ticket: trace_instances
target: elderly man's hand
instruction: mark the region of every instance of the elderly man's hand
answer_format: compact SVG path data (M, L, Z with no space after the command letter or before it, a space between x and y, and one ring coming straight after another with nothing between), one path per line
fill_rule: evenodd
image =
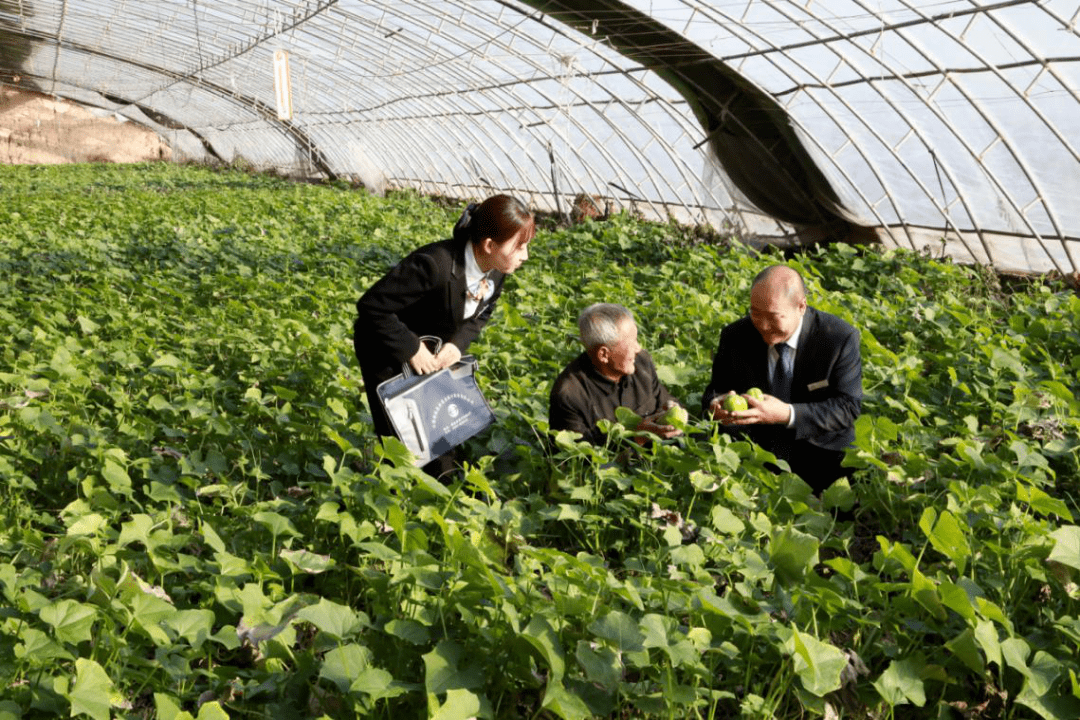
M788 424L791 410L789 405L776 397L766 394L760 399L744 395L748 405L746 410L730 412L723 408L723 400L726 396L719 396L710 403L710 408L714 419L725 425L782 424ZM729 391L728 395L733 395L735 391Z
M643 418L636 429L639 431L652 433L662 438L667 439L681 435L682 431L673 425L665 424L661 424L658 422L676 403L670 401L665 408L650 416Z

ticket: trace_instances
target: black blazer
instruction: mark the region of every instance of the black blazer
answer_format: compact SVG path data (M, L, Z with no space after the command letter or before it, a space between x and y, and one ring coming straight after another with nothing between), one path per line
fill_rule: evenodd
M861 411L862 378L859 331L845 321L831 314L808 307L804 317L793 368L791 402L795 407L795 423L792 429L776 426L747 426L746 430L753 439L769 449L777 437L784 434L797 445L803 442L829 450L842 450L854 441L854 423ZM768 374L768 347L747 316L730 324L722 330L713 363L711 379L702 397L702 410L708 417L708 408L713 398L733 390L741 394L753 386L770 393Z
M471 318L462 318L466 297L465 252L470 250L469 241L448 239L429 244L414 251L402 260L362 295L356 304L357 316L354 326L354 349L363 373L380 380L393 376L419 349L421 335L433 335L454 344L464 353L491 316L495 303L501 293L505 276L496 270L489 274L495 288Z

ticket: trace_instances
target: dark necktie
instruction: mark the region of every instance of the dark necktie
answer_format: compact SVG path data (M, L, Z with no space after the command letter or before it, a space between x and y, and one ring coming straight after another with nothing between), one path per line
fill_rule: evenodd
M790 397L792 378L792 348L785 343L780 343L775 346L778 356L773 377L773 395L785 402L790 402Z

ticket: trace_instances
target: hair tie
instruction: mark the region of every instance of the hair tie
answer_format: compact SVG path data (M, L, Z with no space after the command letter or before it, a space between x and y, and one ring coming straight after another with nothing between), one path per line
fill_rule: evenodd
M455 236L460 231L464 231L468 229L472 221L473 214L479 206L476 202L471 202L466 207L462 213L454 227Z

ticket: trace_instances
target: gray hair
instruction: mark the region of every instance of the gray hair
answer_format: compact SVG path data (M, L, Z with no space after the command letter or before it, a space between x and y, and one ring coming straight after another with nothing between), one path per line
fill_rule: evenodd
M609 346L617 344L621 338L620 325L626 320L634 321L632 313L625 307L617 304L607 303L595 303L585 308L580 314L578 320L580 339L585 348L590 351L605 345Z

